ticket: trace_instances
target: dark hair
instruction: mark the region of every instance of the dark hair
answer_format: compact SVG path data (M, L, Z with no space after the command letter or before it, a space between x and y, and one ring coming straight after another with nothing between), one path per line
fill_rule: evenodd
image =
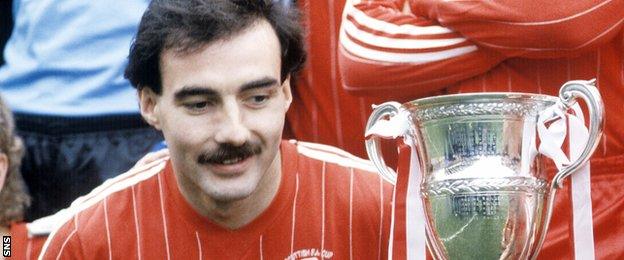
M303 39L298 10L293 7L287 7L269 0L188 0L184 1L168 0L153 0L141 20L136 37L130 49L129 60L124 76L139 90L145 87L151 88L155 93L160 94L162 89L159 63L162 52L169 49L185 53L191 53L212 42L233 36L263 18L270 23L279 39L281 50L281 78L282 82L290 75L296 72L301 68L306 56L303 44Z
M0 151L8 156L8 169L5 181L4 186L0 186L0 226L7 226L13 222L21 221L25 210L30 204L30 198L20 171L21 162L24 151L23 145L21 139L14 134L14 123L12 113L0 97Z

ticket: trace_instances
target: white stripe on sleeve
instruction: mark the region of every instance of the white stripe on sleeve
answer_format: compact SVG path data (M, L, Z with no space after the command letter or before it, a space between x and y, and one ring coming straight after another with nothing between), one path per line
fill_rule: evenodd
M294 246L295 234L296 214L296 206L299 188L299 173L297 173L296 176L296 184L294 197L293 201L292 218L291 237L291 247L290 254L294 253Z
M349 20L344 20L342 26L343 29L347 34L360 41L375 46L385 48L408 49L416 49L435 48L449 46L468 41L464 38L458 38L426 39L412 39L394 38L377 35L371 33L360 29Z
M398 25L384 21L373 18L369 16L363 12L355 8L349 8L347 14L354 18L357 23L362 25L373 30L391 34L421 35L430 35L452 33L453 31L445 27L437 25L425 26L419 26L408 24Z
M170 259L171 257L169 244L168 235L167 224L165 211L164 206L164 199L163 190L162 186L161 175L158 175L157 177L159 188L159 192L161 211L163 223L163 230L165 242L166 247L167 259Z
M139 223L137 213L138 212L136 202L136 198L134 186L131 186L132 195L133 211L134 218L135 224L136 239L137 247L137 260L141 260L141 244L139 228Z
M108 218L107 205L107 198L104 198L103 202L104 212L105 227L106 229L107 242L108 250L109 260L112 260L112 245L111 240L110 227Z
M359 45L348 38L344 31L341 31L340 43L346 50L354 55L373 61L397 63L405 63L420 64L438 61L464 55L468 53L476 51L477 47L473 45L460 47L442 51L427 52L419 53L395 53L377 50L375 50Z
M198 248L198 252L199 258L197 259L201 260L203 259L203 255L202 250L201 240L200 240L198 231L195 232Z

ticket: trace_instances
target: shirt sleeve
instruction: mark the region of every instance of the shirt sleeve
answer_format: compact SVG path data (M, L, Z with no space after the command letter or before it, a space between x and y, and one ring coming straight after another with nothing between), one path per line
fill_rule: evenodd
M51 234L44 245L39 258L40 260L51 259L84 259L82 252L82 246L78 234L77 215Z
M345 5L340 34L340 42L339 59L344 89L354 94L396 97L409 96L413 98L430 94L440 90L448 85L485 72L503 60L503 56L494 51L479 47L460 34L448 28L439 25L437 21L413 14L409 10L405 11L400 1L370 1L354 4L349 0Z
M374 0L355 4L348 0L343 15L340 39L340 66L345 90L355 94L415 98L438 91L463 80L482 74L506 59L515 57L532 58L551 58L570 57L595 48L611 40L621 31L624 24L624 0L589 1L585 0L573 1L504 0L498 1L440 0L409 0L406 8L401 1Z
M624 22L624 0L577 0L573 1L563 0L546 1L540 0L507 0L485 1L447 0L410 0L410 6L413 14L429 18L446 27L451 28L479 46L498 51L508 57L551 58L568 56L595 48L613 39L622 29Z

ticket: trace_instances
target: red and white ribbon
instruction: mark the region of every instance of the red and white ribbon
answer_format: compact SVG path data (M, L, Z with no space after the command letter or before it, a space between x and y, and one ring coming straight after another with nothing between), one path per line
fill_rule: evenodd
M404 179L408 180L406 199L406 220L405 218L406 249L407 259L412 260L424 260L426 257L426 244L425 221L424 210L421 197L421 190L420 185L422 178L421 170L415 141L410 134L409 112L405 110L401 110L398 114L387 120L384 119L377 122L366 132L366 136L374 135L382 137L395 139L402 136L405 143L411 147L410 168L409 177ZM392 250L389 250L388 259L393 259L392 254ZM403 194L398 195L403 197Z
M577 160L585 147L589 136L588 130L585 126L583 114L578 104L572 106L573 113L567 113L563 111L556 105L543 112L538 121L538 132L541 143L538 149L539 152L552 159L559 170L568 165L573 161ZM590 180L590 165L589 162L584 165L571 176L572 193L573 227L574 254L576 260L593 260L595 257L594 249L591 193ZM561 147L566 136L567 132L567 127L569 127L569 147L571 160L567 158L565 153ZM547 127L547 122L551 122Z
M412 137L408 135L405 135L404 142L411 147L410 170L408 181L407 197L406 202L406 229L407 259L414 260L424 260L426 257L426 244L425 221L424 210L421 197L421 186L422 176L419 158L415 143Z

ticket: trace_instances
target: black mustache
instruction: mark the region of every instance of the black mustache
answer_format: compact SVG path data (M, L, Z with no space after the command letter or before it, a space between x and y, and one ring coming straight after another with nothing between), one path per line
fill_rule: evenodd
M220 163L224 161L229 159L240 158L246 158L258 154L262 151L260 145L247 142L240 146L237 146L227 143L220 144L218 148L213 151L205 152L199 155L198 159L198 163L202 164L215 163Z

